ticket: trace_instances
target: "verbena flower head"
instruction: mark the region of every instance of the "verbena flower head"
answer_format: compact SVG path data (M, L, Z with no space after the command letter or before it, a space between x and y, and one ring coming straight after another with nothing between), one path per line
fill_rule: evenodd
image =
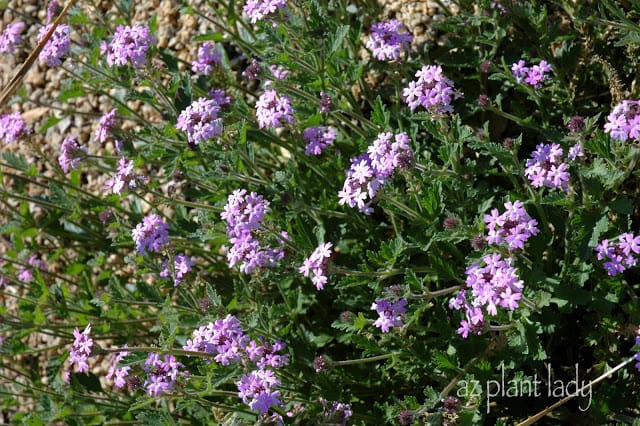
M537 221L531 218L523 207L523 203L518 200L514 202L506 202L504 205L506 209L504 213L500 214L497 209L492 209L490 214L484 216L484 221L488 226L489 231L486 241L490 244L506 244L509 250L523 249L526 242L530 237L538 234Z
M49 67L53 67L62 64L62 57L69 53L71 42L71 29L69 25L63 24L59 24L54 31L52 35L43 48L39 55L40 62L46 63ZM38 35L38 41L42 40L49 30L52 24L48 24L40 29Z
M460 97L460 93L454 90L454 83L442 74L442 67L430 65L424 66L416 72L417 81L410 82L408 87L403 89L402 98L408 105L412 111L421 106L428 110L431 114L453 113L453 108L451 104L454 99Z
M187 131L189 144L197 145L201 142L204 142L218 136L222 131L222 120L217 116L221 106L214 100L201 97L180 113L176 127L179 130Z
M303 138L307 144L305 148L305 155L320 155L324 149L335 141L337 137L336 131L333 127L327 126L313 126L304 130L303 134Z
M584 157L584 152L581 143L577 143L571 147L570 148L567 157L569 161L572 161L578 158Z
M278 352L282 351L286 348L286 344L277 338L273 343L264 342L262 337L257 341L252 339L245 348L246 353L249 359L256 364L258 368L263 369L269 367L277 369L289 364L289 354L279 354Z
M209 42L205 42L199 47L198 52L197 59L192 62L192 71L195 73L199 73L205 75L210 75L216 67L221 66L222 57L222 53L216 49L215 44Z
M110 132L112 127L117 124L117 117L116 119L117 109L112 109L101 117L98 124L98 128L95 133L93 140L101 143L101 145L105 143Z
M377 193L384 185L397 168L409 168L413 162L413 152L409 144L410 140L406 133L401 133L394 135L389 132L379 134L377 138L368 148L366 153L351 159L351 167L347 172L347 176L342 189L338 194L340 198L339 204L358 208L360 212L367 214L372 213L371 203Z
M131 65L135 68L141 68L146 62L146 56L151 46L155 45L156 41L147 27L142 25L127 26L119 25L112 39L108 44L105 40L101 44L101 53L106 54L108 67Z
M280 391L276 389L281 383L272 370L264 369L251 371L248 375L243 375L236 384L238 388L238 395L252 410L256 410L261 414L265 414L272 406L279 407L283 405L280 399Z
M519 84L523 82L537 89L541 88L544 82L549 78L549 74L552 70L552 67L546 61L542 60L539 64L527 67L524 60L520 60L513 64L511 69L514 77Z
M606 239L602 240L595 248L598 260L606 260L603 265L610 276L614 276L637 264L637 256L640 252L640 236L636 236L630 233L623 233L617 237L617 242L612 242Z
M206 325L200 327L193 332L192 336L183 347L184 350L203 352L214 355L215 361L223 365L228 365L232 362L239 362L249 341L249 337L244 332L240 321L234 316L230 314L223 319L219 319Z
M4 140L5 143L11 143L16 141L21 137L30 133L31 133L31 129L28 128L20 112L17 111L9 114L3 114L0 118L0 140Z
M231 103L231 98L224 90L220 89L214 89L209 92L208 93L209 98L210 98L214 101L221 107L223 107L223 106Z
M278 94L275 89L268 89L261 95L256 103L256 115L258 122L260 128L269 127L276 128L283 127L285 122L294 123L293 111L291 105L291 99L286 95Z
M407 300L401 299L395 302L391 302L387 300L378 300L371 305L371 310L376 310L380 317L374 322L374 326L380 328L383 333L387 333L391 327L401 327L403 324L403 318L406 311Z
M278 10L286 8L286 0L247 0L242 10L249 16L251 23L255 24L255 23L271 16L278 12Z
M323 407L323 416L325 424L330 424L338 426L346 426L349 419L353 414L351 407L349 404L334 401L329 404L328 401L323 398L320 398L320 402Z
M536 150L532 154L532 158L527 160L526 165L525 174L531 182L532 186L538 188L544 186L551 188L559 188L565 191L568 191L569 174L568 169L568 164L563 162L563 151L559 144L540 144L536 146Z
M76 366L76 371L81 373L89 371L88 358L91 354L91 351L94 343L90 336L91 330L91 326L89 323L83 332L80 332L78 328L74 328L73 334L75 339L70 350L70 355L69 360L71 364Z
M143 369L147 372L148 376L143 386L149 395L154 396L160 396L162 393L171 392L173 389L179 376L185 375L180 369L183 367L183 363L177 362L173 355L161 355L157 353L150 353L144 364Z
M132 238L136 244L136 248L139 254L144 255L147 251L152 252L160 252L166 248L170 243L168 232L169 226L160 216L154 213L151 213L143 218L143 222L138 224L132 231Z
M119 364L128 354L127 350L122 350L124 351L119 352L112 357L109 365L109 369L105 377L114 381L114 386L117 388L123 388L127 383L127 378L131 369L131 366L124 366L120 367ZM127 349L128 345L124 344L123 349Z
M467 338L469 333L482 334L486 323L485 313L492 316L497 315L498 307L514 311L518 306L518 301L522 298L523 281L519 279L516 269L512 266L510 259L502 259L500 254L495 253L484 256L481 262L476 262L466 269L466 289L461 290L456 297L450 300L449 307L456 310L465 309L465 319L460 323L460 327L457 331L463 338Z
M87 151L87 146L80 146L77 140L77 136L73 135L64 139L61 145L60 151L60 155L58 159L59 164L64 172L64 173L68 173L72 167L75 170Z
M57 0L50 0L47 7L46 22L49 23L51 22L58 16L62 9Z
M379 60L394 60L399 61L401 58L401 52L408 49L413 39L412 35L405 31L402 23L394 19L388 22L381 22L374 24L371 28L371 35L365 46L372 51L375 58Z
M254 58L244 71L242 72L242 76L247 79L250 80L254 80L258 79L262 70L262 67L258 60Z
M0 35L0 53L5 53L14 54L16 46L22 43L22 39L21 34L25 29L25 25L23 21L18 21L8 25Z
M191 258L184 254L178 254L174 256L174 266L173 270L174 278L174 286L179 285L187 274L191 271L193 264ZM159 273L161 277L172 277L172 272L168 265L168 260L165 260L162 266L163 270Z
M304 260L303 265L299 267L299 271L303 276L308 277L312 275L312 281L318 290L322 290L327 282L327 269L328 263L331 253L332 243L330 242L319 245L310 256Z
M628 100L623 100L621 103L617 104L607 118L604 128L605 133L609 133L612 139L622 142L628 139L640 139L640 101Z
M283 80L287 78L290 72L284 66L278 65L271 65L270 64L269 69L276 79L281 80Z
M148 178L143 176L137 176L134 171L134 164L133 160L126 161L128 160L123 156L119 161L116 176L108 179L105 183L105 188L112 191L115 194L121 194L124 188L132 189L137 186L138 182L144 183L148 182Z

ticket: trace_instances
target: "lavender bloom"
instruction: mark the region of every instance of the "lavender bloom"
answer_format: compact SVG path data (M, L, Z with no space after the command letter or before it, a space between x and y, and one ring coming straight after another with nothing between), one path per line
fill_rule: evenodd
M504 205L506 209L504 213L500 215L497 209L492 209L490 215L484 215L484 222L488 225L489 231L486 239L489 244L506 244L509 250L524 249L524 244L530 237L539 233L536 220L531 218L523 207L523 203L519 201L514 202L506 202Z
M101 53L107 55L107 63L109 67L118 66L124 66L130 64L136 68L142 67L146 61L146 55L151 46L155 45L156 41L151 34L150 29L142 25L128 26L119 25L110 43L103 41L101 44Z
M4 140L5 143L11 143L17 141L20 137L31 133L31 129L28 128L20 112L14 112L9 114L3 114L0 118L0 140Z
M222 62L222 53L215 49L215 45L210 42L205 42L199 47L198 52L197 59L192 62L192 71L195 73L199 73L205 75L209 75L213 72L214 68L220 66Z
M76 135L72 135L63 140L60 150L60 155L58 159L59 164L64 173L68 173L71 168L76 169L83 156L87 151L87 147L79 145Z
M419 80L410 82L408 87L403 89L402 96L404 101L410 108L413 112L420 104L432 114L453 113L453 108L451 104L454 98L459 98L462 94L454 90L454 83L443 75L441 66L423 66L421 70L417 71L415 75Z
M289 75L289 71L284 67L279 65L273 65L269 66L269 69L275 77L279 80L283 80Z
M609 133L612 139L623 142L629 139L640 139L640 101L624 100L621 103L617 104L607 118L604 128L605 133Z
M388 22L382 22L374 24L371 28L371 35L365 46L372 51L374 56L379 60L393 60L400 61L401 52L408 49L414 38L408 32L404 30L403 24L394 19Z
M563 151L559 144L540 144L536 146L536 150L532 154L532 158L527 160L526 165L525 174L531 182L532 186L537 188L544 186L551 188L559 188L565 191L568 191L569 174L568 169L568 165L562 161Z
M640 254L640 236L635 236L630 233L623 233L617 237L618 242L610 242L606 239L601 241L595 248L598 260L604 260L608 259L603 265L610 276L614 276L637 264L637 255Z
M99 142L104 145L110 132L112 127L116 125L117 123L116 115L117 111L116 109L112 109L112 110L104 114L100 119L98 124L98 128L94 136L93 140Z
M267 367L280 368L289 364L289 354L278 354L277 352L284 350L286 348L286 344L278 339L273 343L264 342L261 337L258 342L253 340L244 348L250 360L256 364L260 369L264 369Z
M253 410L259 411L262 414L266 413L271 406L281 406L280 395L280 391L273 389L280 385L280 381L275 375L273 371L260 369L253 371L247 375L243 375L240 380L236 384L238 387L238 396Z
M347 176L342 190L338 193L340 206L346 204L350 207L358 207L360 212L367 214L372 213L371 203L377 193L385 184L397 168L408 168L412 163L414 153L408 144L410 140L405 133L393 134L388 132L379 134L377 139L369 146L367 152L357 157L351 159L351 167L347 172Z
M88 358L91 354L91 350L94 343L90 336L91 326L89 323L81 334L78 328L75 328L73 334L75 338L74 342L70 350L70 355L69 360L72 365L75 364L77 368L77 372L89 372Z
M456 331L465 339L470 332L480 335L483 331L486 323L484 312L492 316L497 315L497 306L509 310L515 310L518 306L518 301L522 298L523 281L519 279L516 269L512 267L510 259L503 260L500 254L495 253L484 256L481 263L476 262L466 269L466 285L468 289L460 291L457 296L449 301L449 308L456 310L464 309L466 319L460 322L460 328Z
M251 23L254 24L258 21L268 18L280 9L284 9L286 5L286 0L247 0L243 8L243 10L250 18Z
M70 36L71 30L70 26L65 24L59 24L54 31L52 35L43 48L39 55L40 62L46 63L50 68L61 64L62 62L61 58L70 52L71 39ZM52 24L49 24L44 27L40 28L38 35L38 41L40 42L48 32Z
M401 327L403 324L403 316L406 312L407 299L401 299L392 303L387 300L381 300L374 302L371 306L371 310L376 310L380 317L374 322L374 326L380 328L383 333L388 332L391 327Z
M168 232L169 226L158 214L151 213L143 218L143 222L137 225L135 229L132 230L132 238L136 244L136 248L139 254L144 255L147 251L152 252L160 252L166 248L170 243Z
M580 143L576 143L574 146L570 147L567 157L569 161L572 161L576 159L576 158L580 158L584 157L584 153L582 145Z
M269 127L278 128L283 126L285 122L294 123L293 111L291 105L291 99L286 95L280 95L273 89L269 89L262 94L256 103L256 115L258 122L260 128Z
M120 194L125 187L132 189L136 187L138 182L144 183L148 182L148 178L143 176L137 176L134 172L134 164L133 160L127 161L123 155L119 162L116 176L108 179L105 183L105 188L112 191L115 194Z
M13 55L15 52L15 47L22 43L22 39L21 34L25 29L25 25L23 21L20 21L9 24L0 35L0 53L8 53Z
M231 103L231 98L224 90L220 89L212 89L208 94L209 97L216 103L221 107L223 106Z
M175 274L174 283L174 287L180 284L184 278L191 270L193 263L189 257L184 254L177 254L174 258L174 270ZM165 260L162 265L163 270L159 273L161 277L168 277L172 276L172 271L169 269L167 260Z
M129 353L125 350L120 352L119 352L113 357L112 357L106 378L109 379L113 379L115 388L122 388L126 385L128 376L131 369L131 366L118 367L119 362L123 360ZM124 344L123 349L128 348L128 345Z
M331 255L332 242L329 242L319 245L310 256L304 260L303 265L299 267L299 271L303 276L308 277L313 273L312 282L318 290L322 290L327 282L327 268L329 259Z
M337 139L336 131L333 127L325 126L313 126L304 130L303 134L303 138L307 143L305 150L305 155L320 155L325 148L333 143Z
M548 73L552 72L552 67L547 62L543 60L538 64L531 67L527 67L524 60L520 60L512 65L512 73L517 82L520 83L524 82L529 85L537 89L541 88L543 82L549 78Z
M228 365L232 362L238 362L240 361L245 348L249 340L249 336L245 335L240 322L235 316L229 314L223 319L216 320L215 323L210 322L208 325L200 327L193 332L192 338L187 341L183 348L185 350L209 353L214 356L215 361L223 365Z
M143 383L148 394L152 396L159 396L163 393L172 391L179 375L185 374L179 370L184 365L177 361L173 355L165 354L163 360L160 359L160 355L156 353L149 353L148 357L143 368L148 374L147 380Z
M38 255L34 254L28 259L27 263L31 268L24 266L22 266L18 275L18 279L26 283L30 283L33 278L34 269L39 269L45 272L48 268L47 264L44 260L40 259Z
M189 143L195 145L218 136L222 131L222 121L218 116L221 107L214 100L201 97L180 113L176 128L187 132Z

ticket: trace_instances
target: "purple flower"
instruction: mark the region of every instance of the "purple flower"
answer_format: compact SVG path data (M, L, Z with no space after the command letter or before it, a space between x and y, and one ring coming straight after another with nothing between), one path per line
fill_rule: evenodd
M244 333L240 321L234 316L229 314L223 319L219 319L206 325L200 327L193 332L192 336L183 347L184 350L204 352L214 355L214 360L223 365L228 365L232 362L239 362L249 341L249 337Z
M289 71L283 66L279 65L273 65L269 66L269 69L275 77L279 80L283 80L289 75Z
M258 79L261 72L262 71L262 67L258 61L254 58L246 69L242 72L242 76L245 78L249 80L254 80Z
M584 157L584 153L582 145L579 143L577 143L571 147L570 148L567 157L569 161L572 161L578 158Z
M333 127L325 126L313 126L304 130L303 134L303 138L307 144L305 148L305 155L320 155L325 148L333 143L337 139L336 131Z
M115 194L121 194L122 190L126 188L132 189L136 187L138 182L144 183L148 182L148 178L143 176L137 176L134 172L134 164L133 160L127 161L123 155L119 162L116 176L107 180L105 184L105 188L112 191Z
M409 168L413 161L413 152L409 144L410 140L406 133L393 134L389 132L379 134L377 138L368 148L367 152L357 157L351 159L351 167L347 172L347 176L342 189L338 194L340 206L346 204L350 207L358 207L360 212L367 214L372 213L371 203L378 191L384 186L386 182L398 168Z
M21 137L32 132L27 126L19 111L18 111L9 114L3 114L0 118L0 140L4 140L5 143L11 143L16 141Z
M401 52L409 48L413 38L408 32L404 30L403 24L394 19L388 22L382 22L374 24L371 28L371 35L365 46L372 51L374 56L379 60L393 60L400 61Z
M139 254L144 255L147 251L152 252L160 252L166 248L170 243L168 232L169 226L158 214L151 213L143 218L143 222L138 224L135 229L132 230L132 238L136 244L136 248Z
M308 277L313 273L312 280L313 284L316 286L317 290L322 290L327 282L327 268L329 259L331 255L331 251L332 243L330 242L319 245L310 256L304 260L303 265L299 267L299 271L303 276Z
M231 103L231 98L224 90L220 89L212 89L208 94L209 97L216 103L221 107L223 106Z
M624 100L621 103L617 104L607 118L604 128L605 133L609 133L612 139L623 142L629 139L640 139L640 101Z
M62 9L57 0L50 0L48 3L47 9L46 22L49 23L51 22L58 16Z
M484 215L484 221L488 226L489 231L486 239L489 244L506 244L509 250L524 249L524 243L532 236L538 234L537 221L531 218L525 210L521 201L507 202L504 205L506 209L503 214L499 214L498 209L492 209L490 215Z
M174 279L174 287L180 284L185 276L190 272L193 265L192 261L189 257L184 254L178 254L174 256L174 264L173 273L175 274ZM162 265L163 270L159 273L161 277L171 277L173 272L169 269L167 260L165 260Z
M0 35L0 53L5 53L14 54L16 46L22 43L22 39L21 34L25 29L25 25L23 21L20 21L9 24Z
M278 339L277 339L272 343L264 342L261 337L257 343L255 340L250 341L245 350L250 360L256 364L258 368L263 369L267 367L271 367L277 369L289 364L289 354L278 354L277 352L284 350L286 348L286 344Z
M259 369L251 372L247 375L243 375L240 380L236 383L239 392L238 396L253 410L259 411L261 415L265 413L273 406L280 407L282 404L280 400L280 391L274 389L280 385L280 380L277 378L272 370L267 370Z
M210 42L205 42L199 47L198 52L197 59L192 62L192 71L195 73L199 73L205 75L209 75L213 72L214 68L221 65L222 57L222 53L215 49L215 45Z
M70 52L71 39L70 36L71 30L70 26L65 24L59 24L54 31L52 35L43 48L39 55L40 62L46 63L50 68L61 64L62 62L61 58ZM48 24L40 29L38 35L38 41L42 40L49 30L52 24Z
M606 239L601 241L595 248L598 260L607 260L603 265L610 276L614 276L637 264L637 255L640 254L640 236L637 237L630 233L623 233L617 237L618 242L610 242Z
M47 263L43 260L39 258L39 255L35 254L28 259L27 263L31 268L26 266L22 266L17 278L22 281L28 283L32 281L33 277L34 269L38 269L44 271L48 269Z
M565 191L568 191L569 174L568 169L568 165L562 161L563 151L559 144L540 144L536 146L536 150L532 154L532 158L527 160L526 165L525 174L531 182L532 186L537 188L544 186L551 188L559 188Z
M328 401L321 397L319 401L323 407L323 411L324 423L339 426L346 426L348 420L353 414L351 407L349 404L342 403L337 401L333 401L329 406Z
M146 55L151 46L156 44L156 42L148 28L142 25L127 26L119 25L110 43L103 41L101 44L101 53L107 55L107 63L109 67L118 66L124 66L129 64L136 68L142 67L146 62Z
M189 143L195 145L213 138L222 133L222 120L217 116L221 106L214 100L201 97L181 112L176 125L176 128L187 132Z
M250 17L250 22L254 24L258 21L268 18L280 9L284 9L286 5L286 0L247 0L242 10Z
M401 299L392 303L387 300L378 300L371 305L371 310L376 310L380 317L374 322L374 326L380 328L383 333L388 332L391 327L401 327L403 324L403 317L406 312L407 299Z
M433 114L453 113L453 108L451 105L452 100L463 95L454 89L454 83L443 75L441 66L423 66L421 70L417 71L415 75L419 80L410 82L408 87L403 89L402 98L408 105L412 111L421 105Z
M72 365L76 365L77 369L76 370L81 373L89 371L88 358L91 354L91 350L94 343L90 336L91 326L89 323L83 332L80 332L78 328L75 328L73 334L75 339L70 351L70 355L69 360Z
M60 155L58 159L59 164L64 172L64 173L68 173L71 168L76 169L82 158L87 151L87 147L79 145L76 134L63 139L60 150Z
M185 374L179 370L184 365L177 361L173 355L165 354L162 360L159 354L150 352L143 368L148 374L144 386L148 394L152 396L159 396L163 393L172 391L179 375L180 376Z
M112 127L117 124L117 120L116 116L117 110L113 109L105 114L99 119L98 128L94 136L93 140L99 142L104 145L110 132Z
M128 376L132 366L127 366L119 367L118 364L129 354L126 350L116 353L111 359L108 371L106 375L106 379L113 379L115 388L123 388L126 384L126 380ZM124 344L123 349L127 349L128 345Z
M291 105L291 99L286 95L280 95L273 89L267 89L260 97L256 103L256 115L258 122L260 128L269 127L278 128L283 126L285 122L294 123L293 111Z
M537 89L541 88L543 82L549 78L548 74L552 71L552 67L546 61L542 60L539 64L528 67L525 65L525 61L522 59L512 65L512 73L517 83L522 83L523 81L527 84Z

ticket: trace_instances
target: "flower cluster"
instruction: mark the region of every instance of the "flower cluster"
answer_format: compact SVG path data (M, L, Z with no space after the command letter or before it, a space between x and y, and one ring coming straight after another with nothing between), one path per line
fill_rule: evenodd
M316 286L317 290L322 290L327 282L327 268L329 259L331 255L332 242L329 242L319 245L310 256L304 260L303 265L299 268L299 272L308 278L312 273L312 283Z
M371 304L371 310L376 310L380 317L374 322L374 326L380 328L383 333L388 332L391 327L401 327L403 324L403 317L406 312L407 299L400 299L393 303L387 300L379 300Z
M229 314L223 319L219 319L206 325L200 327L193 332L192 338L187 341L183 348L185 350L209 353L214 356L215 361L223 365L228 365L232 362L239 362L244 349L249 341L249 337L245 335L240 322L235 316Z
M218 116L220 109L220 105L214 100L201 97L180 113L176 127L179 130L187 131L188 139L190 144L198 145L200 142L204 142L217 136L222 133L222 121Z
M112 191L115 194L120 194L125 187L132 189L136 187L138 182L145 183L149 180L144 176L137 176L134 172L134 164L133 160L127 161L125 157L121 157L118 164L117 174L113 178L109 178L105 183L105 188Z
M23 266L20 271L18 275L18 279L23 282L28 283L32 281L33 277L34 269L38 269L44 271L46 271L48 267L47 263L43 260L39 258L38 254L34 254L28 259L27 264L32 267Z
M222 89L214 89L209 92L208 91L208 96L214 101L221 107L222 107L231 103L231 97Z
M59 24L54 31L52 35L43 48L39 55L39 60L51 67L52 67L62 64L62 57L69 53L71 44L71 36L70 38L71 29L69 25L63 24ZM52 24L49 24L39 29L38 40L40 42L48 32Z
M205 42L198 49L197 59L192 62L192 71L195 73L199 73L205 75L209 75L213 72L214 68L221 65L222 57L222 53L216 49L214 44L210 42Z
M250 22L254 24L258 21L262 20L270 15L275 14L280 9L284 9L286 5L286 0L247 0L242 10L250 17Z
M4 53L15 54L15 47L20 44L21 44L22 40L21 33L25 30L25 25L23 21L20 21L9 24L0 35L0 53Z
M365 46L372 51L375 58L379 60L393 60L400 61L401 52L408 49L413 39L412 35L405 31L402 23L394 19L388 22L381 22L374 24L371 28L371 35Z
M174 266L173 270L174 278L174 286L179 285L187 274L191 271L193 264L191 258L184 254L178 254L174 256ZM165 260L162 265L162 270L160 273L160 277L172 277L172 272L168 265L168 260Z
M272 370L267 370L259 369L251 371L248 375L243 375L240 380L235 384L238 386L238 396L253 410L259 411L262 414L266 413L271 406L281 406L280 395L280 391L276 389L281 383Z
M69 172L71 168L76 169L83 156L87 151L87 147L79 145L76 134L64 139L61 145L58 161L60 166L65 173Z
M117 124L117 120L116 116L117 110L114 108L108 112L103 115L100 119L98 124L98 128L94 136L93 140L103 144L105 143L110 132L112 127Z
M607 122L604 126L605 133L609 133L612 139L623 142L629 139L636 139L640 138L640 101L628 100L623 100L621 103L617 104L607 118Z
M377 193L384 185L397 168L409 168L413 162L413 152L409 144L410 140L406 133L393 134L388 132L379 134L377 138L368 148L367 152L357 157L351 159L351 165L342 189L338 194L340 198L339 202L340 206L346 204L350 207L358 207L359 211L369 215L372 211L371 203Z
M527 160L526 165L525 174L531 182L532 186L538 188L544 186L551 188L559 188L565 191L568 191L569 174L568 169L568 164L562 161L563 151L559 144L538 144L535 151L532 154L532 158Z
M0 140L4 140L5 143L11 143L17 141L22 136L31 133L31 129L27 127L25 122L20 113L18 111L8 114L3 114L0 117Z
M240 271L249 274L255 269L274 265L284 257L284 251L280 248L273 248L268 245L262 246L256 235L263 219L268 210L269 202L265 201L263 197L253 192L247 195L245 188L234 191L229 197L221 216L226 223L227 234L232 245L227 254L228 263L230 267L240 263Z
M177 361L173 355L165 354L161 360L159 353L149 353L143 368L148 375L143 385L148 394L152 396L159 396L163 393L172 391L179 376L184 375L179 369L184 365Z
M602 240L595 248L598 260L607 260L603 265L610 276L614 276L637 264L637 255L640 254L640 236L635 236L630 233L623 233L617 237L618 242L611 242L606 239Z
M497 315L497 306L514 311L518 306L518 302L522 296L523 281L519 279L516 269L512 267L510 259L503 260L500 254L495 253L487 255L482 258L482 264L478 262L473 263L466 271L466 283L467 289L460 290L456 297L450 300L449 307L456 310L465 309L465 320L461 321L460 327L457 331L463 338L467 338L469 333L481 334L486 324L483 307L489 315L493 316Z
M269 69L276 79L281 80L283 80L287 78L290 72L289 71L286 67L279 65L271 65L270 64Z
M102 40L101 47L101 53L107 55L107 63L109 67L118 66L123 66L130 64L136 68L142 67L146 61L146 55L150 47L156 43L149 29L142 25L127 26L119 25L110 43Z
M89 372L88 358L91 354L91 350L94 343L90 336L91 330L91 326L89 323L83 332L80 332L78 328L74 328L73 334L75 339L70 351L69 361L73 365L75 364L77 368L77 372Z
M412 111L421 105L433 114L452 113L453 109L451 102L456 98L461 97L460 93L454 90L454 82L442 75L442 68L439 66L431 66L424 66L414 74L419 80L410 82L408 87L404 88L402 94L403 99L408 105Z
M143 222L138 224L132 231L132 238L136 244L136 248L139 254L144 255L147 251L152 252L160 252L170 244L168 233L168 224L158 215L154 213L151 213L143 218Z
M507 202L504 204L505 212L500 215L497 209L492 209L489 215L484 215L484 221L488 226L489 231L487 238L487 242L491 244L506 244L509 250L524 249L524 244L530 237L539 233L536 220L531 218L525 210L521 201L518 200L514 202Z
M334 401L329 404L328 405L328 401L321 397L319 401L323 407L323 412L324 424L329 424L339 426L346 426L348 420L353 414L351 407L349 404Z
M324 149L335 141L337 137L336 131L333 127L327 126L311 126L313 127L306 128L303 133L303 138L307 144L305 148L305 155L320 155Z
M114 381L114 386L117 388L123 388L126 383L126 379L128 376L132 366L127 366L119 367L118 365L128 354L127 350L122 350L124 351L119 352L112 357L106 378ZM128 347L125 343L123 349L126 349Z
M584 157L584 153L582 145L579 142L577 143L571 147L569 149L567 157L569 161L573 161L577 158Z
M279 94L273 89L268 89L261 95L256 103L256 117L260 128L269 127L278 128L283 126L284 122L293 123L294 121L293 111L291 105L291 99L286 95Z
M549 78L549 74L552 70L552 67L546 61L542 60L539 64L529 67L525 66L525 60L520 60L513 64L511 68L514 77L518 83L522 83L523 81L529 85L537 89L541 88L544 81Z

